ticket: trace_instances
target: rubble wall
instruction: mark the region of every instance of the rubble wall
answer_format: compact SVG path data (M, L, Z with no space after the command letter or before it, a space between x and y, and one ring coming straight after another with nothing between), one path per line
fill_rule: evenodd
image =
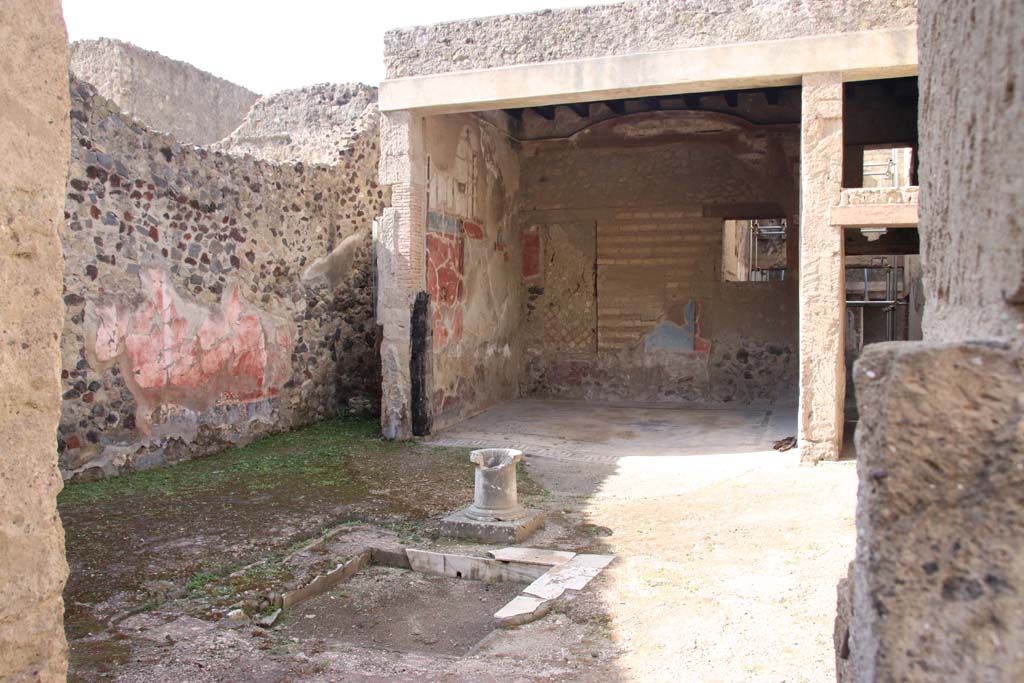
M250 154L269 161L317 163L334 165L352 156L352 146L374 144L378 141L364 132L378 126L377 89L363 84L324 84L286 91L259 98L235 130L211 148L239 155Z
M458 115L427 117L424 135L428 161L426 244L426 291L431 295L432 335L432 376L431 407L435 430L503 400L517 397L521 357L520 321L523 286L518 263L518 236L515 213L520 171L516 145L511 141L502 116Z
M580 58L637 53L877 29L910 27L917 23L917 0L807 0L641 0L611 4L506 15L393 30L385 33L385 59L387 79Z
M634 115L599 123L566 140L524 142L520 222L523 227L521 273L525 288L524 332L526 339L522 394L564 398L609 400L749 402L795 392L797 345L796 281L726 282L722 279L723 218L785 217L793 228L789 237L796 240L798 130L793 126L758 127L735 117L705 112L676 111Z
M71 70L75 76L94 85L100 94L116 103L125 114L142 122L151 128L168 133L181 142L200 145L216 142L231 133L242 121L259 96L247 89L185 63L122 41L102 38L94 40L76 41L71 47Z
M289 429L350 408L376 407L380 381L373 310L370 225L385 197L375 182L376 128L366 131L370 148L354 150L338 166L271 162L184 145L129 118L85 82L72 81L72 154L66 199L63 356L63 401L58 446L64 478L91 478L159 465L203 454L271 432Z
M64 682L67 670L67 648L64 633L62 591L68 572L64 551L64 537L55 502L62 485L55 456L60 399L60 360L59 337L64 308L60 296L62 208L68 158L68 44L59 0L13 0L0 4L0 100L6 104L0 120L0 262L0 377L4 384L0 396L0 660L0 681L55 683Z

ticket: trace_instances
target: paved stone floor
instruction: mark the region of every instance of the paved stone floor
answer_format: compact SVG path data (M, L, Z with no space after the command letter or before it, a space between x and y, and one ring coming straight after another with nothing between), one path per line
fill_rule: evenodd
M767 404L738 408L710 407L680 407L663 404L615 403L521 399L504 403L434 435L427 442L439 445L465 447L518 447L529 455L577 461L614 462L625 456L698 455L746 453L770 450L773 441L796 434L796 404L792 402L780 406Z

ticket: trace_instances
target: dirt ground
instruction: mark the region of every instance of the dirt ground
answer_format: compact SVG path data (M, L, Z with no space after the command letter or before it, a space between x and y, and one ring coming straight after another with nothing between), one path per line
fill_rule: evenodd
M464 655L493 630L493 614L519 593L524 585L516 583L487 583L441 577L391 567L370 566L341 587L299 605L281 625L282 634L302 641L321 639L330 648L352 644L362 647L452 655Z
M72 572L66 595L73 681L311 681L522 681L825 682L835 680L831 637L836 585L854 551L855 462L801 468L794 452L778 454L757 443L714 455L631 455L611 461L573 460L570 448L553 457L528 457L520 486L526 504L547 510L549 522L526 545L617 554L617 560L584 590L561 600L546 618L511 630L490 630L488 617L522 586L475 584L371 566L331 592L291 609L269 629L226 618L231 608L266 611L253 599L269 586L286 585L317 562L339 562L368 537L413 547L481 555L491 548L436 538L436 519L472 499L472 473L466 450L380 442L371 423L341 419L174 468L70 487L60 500ZM341 531L314 550L301 550L301 540L317 538L332 527Z

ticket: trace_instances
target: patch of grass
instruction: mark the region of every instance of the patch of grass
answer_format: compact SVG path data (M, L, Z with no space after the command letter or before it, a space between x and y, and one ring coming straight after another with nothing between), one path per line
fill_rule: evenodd
M380 524L380 527L393 531L397 534L399 542L403 544L412 544L421 542L424 539L421 533L423 526L423 522L416 520L409 520L407 521L391 521Z
M200 571L193 574L185 583L185 589L189 591L197 591L203 589L209 584L217 580L218 576L212 573Z
M251 568L243 574L242 579L250 581L262 579L267 579L279 576L286 572L285 566L281 563L281 559L275 557L269 561Z
M303 539L295 542L290 545L286 548L286 552L290 554L297 552L314 542L309 539Z
M186 581L184 586L187 591L197 591L207 588L212 584L219 581L230 574L233 569L232 565L227 563L217 563L206 565L200 570L193 573Z
M270 436L242 447L233 447L207 457L188 461L168 467L132 473L100 481L69 484L58 496L58 505L65 506L90 503L129 496L147 497L199 495L228 485L254 493L274 488L277 480L283 477L300 479L308 485L343 489L355 486L340 466L347 457L369 449L384 454L400 449L402 444L380 440L377 421L351 416L342 416L289 432Z

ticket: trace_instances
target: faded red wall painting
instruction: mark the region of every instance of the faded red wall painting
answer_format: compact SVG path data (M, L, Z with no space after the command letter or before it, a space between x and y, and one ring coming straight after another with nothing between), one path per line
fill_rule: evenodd
M426 276L427 290L431 297L433 349L439 350L459 343L462 337L465 293L465 239L482 239L484 235L483 227L479 224L431 211L428 215L428 231L426 237Z
M139 430L148 435L153 429L152 413L159 406L172 405L199 411L207 410L219 402L247 402L275 396L291 375L291 352L294 342L293 325L259 310L247 302L236 285L227 289L218 308L185 300L174 287L169 272L152 269L140 272L141 296L137 302L92 304L87 307L87 347L91 362L100 368L118 365L137 403L136 419Z

